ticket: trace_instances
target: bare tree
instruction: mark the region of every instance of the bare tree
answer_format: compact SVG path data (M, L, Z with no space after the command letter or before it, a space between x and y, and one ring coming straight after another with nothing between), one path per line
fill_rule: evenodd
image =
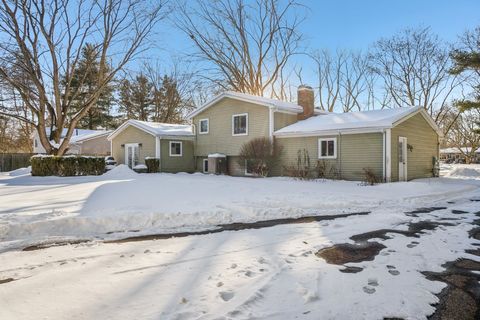
M468 110L458 114L457 110L452 110L446 118L451 117L450 121L445 121L445 124L450 126L448 133L445 137L446 145L457 148L462 155L466 158L467 163L470 163L473 158L474 160L476 151L480 148L480 136L477 131L478 129L478 122L480 122L480 110L476 109Z
M321 109L328 111L341 110L344 112L349 112L353 110L361 110L369 108L369 104L368 95L372 79L369 69L368 56L359 53L337 50L335 54L331 54L328 50L319 50L310 55L316 65L316 72L318 79L318 100Z
M109 84L120 70L146 48L146 40L154 26L162 17L164 5L163 0L155 2L140 0L109 0L97 1L79 0L75 1L63 0L0 0L0 36L2 40L0 44L0 77L18 92L26 106L34 116L35 121L9 112L7 108L2 108L0 113L31 124L38 131L40 140L47 153L61 155L65 154L70 139L77 124L95 104L105 86ZM99 67L95 87L84 101L82 106L76 106L78 111L72 116L68 115L72 105L80 93L77 89L83 85L72 86L71 83L75 76L82 49L87 42L92 43L99 56ZM11 72L17 68L29 76L33 86L27 86ZM62 130L67 129L65 136L62 140Z
M278 0L257 0L253 1L235 0L199 0L193 5L189 2L179 7L179 16L176 22L177 26L191 39L197 50L196 57L208 63L211 67L210 73L205 77L225 90L229 90L263 96L268 93L273 97L275 88L279 83L279 78L290 57L298 52L302 37L299 32L299 26L303 19L297 13L298 5L294 0L289 0L282 6Z
M417 29L406 29L387 39L381 39L374 44L371 54L372 68L383 80L384 88L391 99L392 107L415 106L422 106L438 121L442 110L448 105L448 100L455 88L461 84L458 77L448 74L451 64L447 47L436 35L432 34L429 28L421 28Z

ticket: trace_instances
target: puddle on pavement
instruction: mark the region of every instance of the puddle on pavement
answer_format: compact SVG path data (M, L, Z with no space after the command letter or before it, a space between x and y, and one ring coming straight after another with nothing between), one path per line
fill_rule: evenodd
M195 232L186 232L176 233L158 234L132 237L116 240L105 241L105 243L119 243L137 241L167 239L175 237L183 237L195 235L202 235L222 232L225 231L236 231L250 229L258 229L288 224L296 224L316 222L332 220L354 216L368 215L371 212L356 212L352 213L333 215L326 215L308 216L296 218L290 218L266 220L249 223L236 223L219 225L214 229Z
M2 284L14 281L16 280L12 278L7 278L5 279L0 279L0 284Z
M480 319L480 274L471 271L480 271L480 263L469 259L459 259L459 260L447 263L442 265L446 270L442 272L422 272L428 280L445 282L448 285L437 295L440 301L436 306L436 312L427 318L431 320L448 319Z
M379 253L382 249L387 247L377 242L363 242L354 244L344 243L338 244L319 250L315 255L326 260L327 263L341 265L346 263L355 262L370 261L374 260Z

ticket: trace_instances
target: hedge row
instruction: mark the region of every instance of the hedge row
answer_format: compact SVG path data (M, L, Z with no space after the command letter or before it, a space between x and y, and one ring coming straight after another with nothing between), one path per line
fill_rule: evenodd
M147 173L156 173L160 171L160 159L156 158L146 157L145 160L145 164L147 167Z
M33 156L31 159L31 172L32 176L73 176L96 175L102 175L105 171L105 161L103 157L68 156L61 157L59 156Z

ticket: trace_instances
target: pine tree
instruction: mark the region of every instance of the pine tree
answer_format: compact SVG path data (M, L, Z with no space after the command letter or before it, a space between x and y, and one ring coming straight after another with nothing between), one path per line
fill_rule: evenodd
M466 49L458 49L453 51L451 55L454 65L451 71L452 74L458 75L464 73L471 72L475 82L477 84L473 86L474 91L471 99L464 99L455 102L456 106L463 112L469 110L478 110L480 113L480 26L474 32L468 33L464 36L463 41L466 45ZM480 129L475 130L480 134Z
M175 123L180 123L184 122L184 115L190 108L191 102L183 98L179 92L177 82L174 78L164 75L159 86L154 89L154 104L155 106L154 121L158 122Z
M153 110L153 86L143 74L140 74L131 81L126 79L121 82L120 91L119 112L123 114L124 118L129 119L134 119L144 121L149 121L151 118Z
M91 96L97 85L98 73L100 68L99 57L99 52L93 44L86 44L82 51L82 56L78 63L70 85L78 95L72 100L72 110L71 115L74 115L84 104L84 100ZM102 92L97 102L96 106L90 109L85 117L80 120L77 127L85 129L108 128L112 127L112 117L110 113L113 102L113 86L107 86Z

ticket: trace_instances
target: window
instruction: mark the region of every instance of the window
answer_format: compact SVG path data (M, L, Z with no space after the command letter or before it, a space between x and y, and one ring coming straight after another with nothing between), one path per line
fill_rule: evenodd
M183 153L182 146L182 142L176 141L170 141L170 146L169 151L170 149L169 155L172 157L178 157L182 156L182 151Z
M336 142L336 138L328 138L326 139L319 139L319 158L322 159L326 159L331 158L329 159L334 159L338 156L336 151L337 147Z
M203 173L208 173L208 159L203 159Z
M38 146L38 140L36 139L34 139L34 147L37 148Z
M203 119L199 120L199 134L208 134L209 132L209 119Z
M245 114L241 114L235 115L232 116L232 135L235 136L248 135L248 115L246 112Z

